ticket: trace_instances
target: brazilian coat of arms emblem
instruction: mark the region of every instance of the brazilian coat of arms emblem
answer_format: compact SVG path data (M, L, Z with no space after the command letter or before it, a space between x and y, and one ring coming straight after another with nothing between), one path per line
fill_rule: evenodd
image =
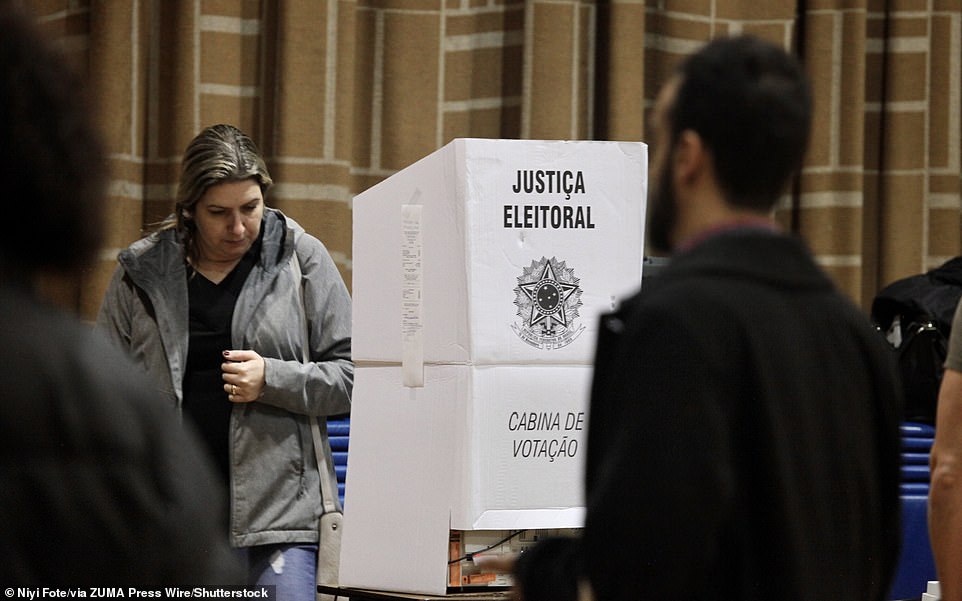
M577 324L578 310L582 305L581 297L580 278L575 277L573 269L566 266L565 261L558 261L556 257L549 259L542 257L540 261L532 261L530 267L524 267L522 275L518 277L514 304L518 307L517 316L521 318L520 323L512 323L512 328L523 341L532 346L543 349L555 349L567 346L584 331L585 326Z

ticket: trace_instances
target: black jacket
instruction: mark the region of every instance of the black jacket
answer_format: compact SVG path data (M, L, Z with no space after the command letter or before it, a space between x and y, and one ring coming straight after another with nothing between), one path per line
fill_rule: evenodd
M569 554L576 567L569 571L590 581L598 600L658 599L819 600L827 598L877 600L885 598L898 552L899 398L891 356L865 314L837 292L800 242L789 237L753 230L719 234L676 258L649 286L602 321L590 410L586 484L586 520L583 538ZM552 563L536 549L520 562L519 579L529 588L526 601L537 601L537 563Z
M193 586L240 583L242 575L227 544L222 495L208 457L156 391L143 384L147 380L91 328L61 312L41 305L27 293L0 287L0 442L0 580L8 586L49 587Z

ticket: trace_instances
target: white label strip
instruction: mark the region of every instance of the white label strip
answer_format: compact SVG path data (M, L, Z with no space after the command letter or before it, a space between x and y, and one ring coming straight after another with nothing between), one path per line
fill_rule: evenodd
M408 387L423 387L423 330L421 310L422 294L422 205L414 204L404 204L401 208L402 246L401 253L402 264L401 319L402 345L402 384ZM421 193L417 192L412 200L416 201Z

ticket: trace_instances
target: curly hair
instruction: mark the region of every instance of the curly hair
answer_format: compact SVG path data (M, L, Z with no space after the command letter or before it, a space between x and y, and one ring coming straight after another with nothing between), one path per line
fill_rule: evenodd
M5 264L27 274L47 269L65 272L86 265L95 255L101 245L106 171L102 142L91 118L83 83L78 74L43 36L32 19L8 2L0 2L0 161L0 178L6 186L5 194L11 201L6 230L0 238L0 256Z

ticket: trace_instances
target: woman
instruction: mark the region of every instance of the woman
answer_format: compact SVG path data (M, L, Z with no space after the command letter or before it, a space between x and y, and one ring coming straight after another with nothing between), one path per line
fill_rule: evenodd
M232 125L215 125L200 132L185 150L175 212L160 229L121 252L97 321L146 370L167 396L198 427L219 467L230 494L229 537L248 562L252 584L275 584L278 599L314 599L321 478L335 479L323 416L349 412L353 378L350 331L352 305L344 283L323 244L277 210L265 208L264 196L272 181L253 141ZM318 474L309 418L320 417L323 451L328 458L326 474Z

